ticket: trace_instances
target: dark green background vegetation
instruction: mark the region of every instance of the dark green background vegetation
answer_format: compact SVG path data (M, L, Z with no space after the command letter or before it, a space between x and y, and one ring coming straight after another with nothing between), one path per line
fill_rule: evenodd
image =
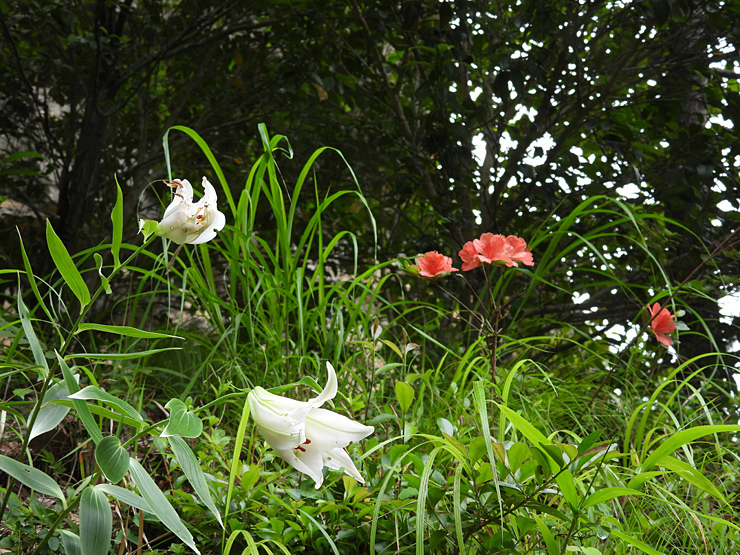
M231 461L252 465L226 512L242 514L249 529L310 553L329 553L325 537L292 505L292 513L273 498L275 483L297 503L334 504L323 522L343 553L362 553L377 498L378 545L406 553L415 550L414 533L455 553L451 536L461 504L449 501L455 478L443 465L480 464L485 423L478 418L472 381L489 376L490 347L480 335L500 334L499 377L510 376L511 390L489 398L512 406L545 435L583 446L596 430L625 453L614 480L578 476L579 492L623 484L661 439L696 424L736 423L737 320L721 319L717 300L738 292L740 271L738 166L740 1L662 0L623 2L558 0L482 1L164 1L0 0L0 263L5 297L8 364L22 369L3 385L19 439L38 384L17 316L18 270L24 267L17 227L41 291L32 297L26 275L19 285L48 359L74 323L79 307L48 253L46 220L50 221L93 291L100 283L91 253L101 251L110 276L111 210L116 200L115 176L123 191L123 244L139 245L138 218L158 219L169 198L163 136L175 124L198 132L226 174L221 182L196 141L177 130L168 135L172 176L199 184L203 174L215 184L228 227L202 250L186 246L169 274L152 245L88 308L85 321L175 332L188 338L188 348L112 364L84 359L91 377L156 420L170 396L202 409L207 430L193 446L205 471L225 481L237 474ZM324 374L319 360L333 361L345 386L337 403L356 418L373 421L381 435L368 441L367 490L344 497L338 479L316 494L247 431L245 454L231 452L241 415L242 393L254 385L277 386ZM706 547L705 527L712 546L738 546L740 539L704 518L700 527L654 500L674 494L703 517L734 518L737 506L718 504L703 476L737 504L737 437L698 447L691 476L650 486L651 499L616 504L623 531L674 554ZM406 275L389 261L435 249L451 256L484 231L524 237L533 249L535 267L492 274L495 294L506 305L496 330L457 302L484 313L489 285L482 272L465 273L481 304L458 276L444 279L444 291ZM504 546L513 553L538 533L534 520L520 523L521 539L499 528L490 476L472 474L463 478L470 517L459 526L480 552ZM607 553L626 553L628 544L601 542L598 526L617 526L601 513L576 529L580 512L553 515L539 497L550 463L527 452L529 491L506 498L512 507L551 517L555 538L597 544ZM640 312L650 300L666 303L686 326L671 352L643 333L625 350L626 340L642 326ZM441 451L432 481L429 523L419 525L409 499L425 508L420 482L431 448L419 435L453 431L461 459ZM85 332L63 346L77 352L125 353L180 344ZM223 546L219 528L177 478L170 489L183 500L182 516L204 545ZM26 540L57 517L51 508L20 504L7 526ZM78 436L62 446L45 445L35 462L51 475L82 477L76 462L59 462ZM259 123L280 140L276 179L266 177L267 157L253 183L248 174L264 151ZM238 204L247 182L256 192L251 206L227 210L225 184ZM146 461L153 476L178 475L176 463L165 457L162 466ZM313 161L300 192L295 187L305 163L322 146L334 147ZM654 414L642 404L659 391L671 396ZM510 436L511 425L497 436L523 446L532 436ZM289 230L279 210L285 205L297 209ZM382 322L385 344L369 336L375 322ZM415 390L410 402L397 393L401 381ZM324 204L323 200L338 191L353 191ZM336 248L321 252L341 232ZM377 447L391 436L403 441ZM398 482L382 482L398 470Z

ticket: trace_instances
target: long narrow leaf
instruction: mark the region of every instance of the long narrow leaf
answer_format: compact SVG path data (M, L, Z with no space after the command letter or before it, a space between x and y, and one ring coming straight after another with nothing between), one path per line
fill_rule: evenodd
M86 430L95 444L99 443L103 437L99 427L94 418L87 403L83 400L71 399L73 406L81 420ZM62 371L66 388L69 394L77 393L80 389L78 383L64 359L55 351L56 357Z
M135 420L137 420L143 423L143 419L139 413L128 403L94 386L88 386L78 392L69 396L70 399L89 400L99 400L115 407L120 411Z
M121 265L120 260L120 250L122 242L123 226L123 197L121 189L116 177L115 179L117 192L116 197L116 202L111 213L111 219L113 228L112 237L111 252L113 256L114 264L114 269L118 269Z
M131 475L135 481L140 493L159 520L179 538L198 554L200 553L196 546L192 535L182 522L174 509L158 486L136 459L131 458L129 464L129 468Z
M100 484L95 487L121 502L126 504L138 510L153 514L153 511L147 502L144 498L129 490L110 484Z
M93 323L84 323L79 325L76 334L86 331L99 331L116 334L129 337L150 339L148 338L157 339L171 338L178 339L185 339L176 335L169 334L158 332L145 331L131 326L109 325Z
M81 304L82 309L89 304L91 297L87 286L63 243L54 230L49 219L47 219L46 236L48 247L53 260L62 277Z
M55 384L46 391L43 399L38 401L44 404L39 411L29 435L29 441L53 429L62 421L69 411L69 408L52 402L58 400L66 400L68 397L68 392L65 386L61 384Z
M43 377L46 378L49 373L49 367L42 348L34 331L31 322L29 312L24 302L19 288L17 303L18 311L22 326L28 342L30 346L35 363L43 369Z
M643 470L648 470L653 466L660 463L662 458L674 452L678 448L706 435L725 432L740 432L740 425L707 425L692 428L675 433L669 437L656 449L652 452L648 458L644 461L642 466Z
M0 455L0 470L11 476L26 486L42 494L58 498L66 507L66 501L62 490L52 478L40 470L14 460L4 455Z
M188 445L181 437L175 436L170 436L168 440L176 460L182 469L191 485L201 500L208 508L218 521L222 528L224 527L220 514L211 496L206 479L199 462Z

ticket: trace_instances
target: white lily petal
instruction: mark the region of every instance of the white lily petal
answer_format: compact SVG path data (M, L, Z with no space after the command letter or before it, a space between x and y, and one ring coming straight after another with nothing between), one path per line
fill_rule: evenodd
M266 391L262 387L257 387L247 395L247 401L250 411L262 434L271 446L276 449L289 449L294 448L305 441L305 427L304 422L306 417L312 408L306 404L274 395Z
M364 484L365 483L364 479L357 469L348 453L344 449L336 448L323 453L324 461L324 465L335 470L343 470L348 475L354 478L359 482Z
M175 179L172 183L176 186L172 201L165 211L163 218L155 232L158 236L162 236L179 244L189 243L194 244L204 243L214 238L218 232L225 226L225 216L217 208L217 198L215 190L205 176L203 179L204 195L197 203L193 203L193 190L188 180L181 180Z
M202 201L206 204L210 204L214 205L217 201L217 197L216 192L213 186L205 175L202 179L202 186L204 190L204 195Z
M189 242L191 244L201 244L209 241L217 235L217 232L223 229L226 222L225 215L217 210L211 222L203 231L201 231L197 237Z
M312 478L319 488L323 481L322 468L326 466L333 469L340 469L360 482L364 480L343 448L370 435L375 429L371 426L366 426L334 412L317 407L337 395L337 383L336 372L331 364L327 363L329 378L326 386L318 396L306 402L298 401L273 394L257 386L248 394L247 399L251 413L262 435L283 459L296 469Z
M306 438L316 443L321 450L326 450L336 448L343 448L366 437L374 432L374 427L364 425L340 414L325 409L315 408L306 416L305 431Z
M335 370L331 363L327 361L326 365L329 376L328 379L327 384L320 394L316 397L308 401L308 403L315 407L319 407L329 400L334 398L337 394L338 388L337 378Z
M323 460L321 454L316 451L307 451L305 452L297 451L302 456L298 457L295 450L282 450L276 449L279 455L294 468L300 472L307 475L314 480L316 489L320 487L323 482L323 475L322 471L323 465Z

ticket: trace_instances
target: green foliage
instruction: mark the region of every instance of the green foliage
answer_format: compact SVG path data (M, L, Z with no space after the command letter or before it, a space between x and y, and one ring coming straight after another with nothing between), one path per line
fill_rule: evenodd
M681 223L602 194L578 201L569 213L536 221L527 240L536 260L533 267L486 266L431 282L405 272L390 260L364 267L362 251L373 250L378 237L368 201L341 153L325 147L314 152L287 185L293 151L286 137L258 126L262 151L238 188L205 140L190 127L172 127L201 149L224 193L228 224L213 242L172 249L169 241L146 236L140 247L121 241L121 200L112 211L113 240L72 256L49 223L47 241L57 269L47 277L34 276L28 257L16 274L31 286L25 298L21 289L2 321L11 331L3 377L12 396L1 403L17 445L12 457L0 454L0 468L18 483L2 490L2 546L17 545L30 552L116 553L126 549L206 553L548 553L624 554L738 550L740 542L736 511L738 453L734 446L740 426L732 423L719 367L733 365L735 356L717 351L685 358L678 340L670 351L648 336L650 321L638 324L646 302L659 301L674 313L712 295L687 279L677 282L661 265L663 254L650 238L669 226L693 232ZM257 384L295 400L315 397L326 360L338 369L339 390L331 408L376 428L373 436L348 449L365 482L328 468L319 489L280 459L250 419L245 395ZM606 332L617 321L572 300L586 294L624 299L624 332ZM338 159L349 177L346 188L325 190L319 167L328 159ZM348 204L359 204L366 220L363 228L335 227ZM59 428L75 439L71 447L55 448L47 438ZM710 325L672 333L675 340L702 333L712 343ZM707 264L720 271L722 251L703 247ZM117 307L100 321L94 308L102 297ZM60 500L50 509L33 494ZM636 267L648 275L630 281Z

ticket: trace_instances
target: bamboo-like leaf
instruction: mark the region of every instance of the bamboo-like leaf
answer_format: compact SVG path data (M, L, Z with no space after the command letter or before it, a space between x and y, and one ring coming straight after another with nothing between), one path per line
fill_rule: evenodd
M112 511L105 494L95 486L90 486L83 491L81 498L79 511L81 550L82 555L107 555L111 546L112 524Z
M588 496L583 502L582 507L584 509L610 500L616 497L628 495L633 495L638 496L645 495L641 492L632 488L616 487L607 488L601 489Z
M548 439L530 423L520 415L508 407L497 403L497 405L506 416L526 438L536 446L546 448L551 461L551 469L554 474L559 472L556 481L566 501L574 508L577 503L577 496L574 478L570 470L560 471L562 466L557 463L562 457L555 457L556 451L549 448L553 443ZM553 446L555 450L560 448Z
M181 437L175 436L170 436L168 441L176 459L189 481L198 496L216 518L223 529L223 523L219 512L211 496L206 479L199 462L188 445Z
M18 229L19 240L26 276L39 306L40 306L46 315L49 322L55 322L41 295L27 255L21 235Z
M168 348L153 349L144 351L125 353L76 353L72 355L68 355L64 358L67 359L80 358L94 360L127 360L146 357L155 354L167 351L176 350L181 350L181 347L166 347Z
M110 484L100 484L95 487L121 502L126 504L136 509L144 511L153 515L153 511L149 506L145 499L132 491Z
M54 230L49 220L47 218L46 236L48 247L52 258L63 279L80 302L83 309L90 301L90 294L87 286L63 243Z
M94 386L88 386L78 392L69 396L70 399L89 400L99 400L114 406L121 412L127 415L133 419L144 423L143 419L139 413L128 403Z
M740 425L705 425L683 430L674 434L669 437L656 449L652 452L644 462L642 466L643 471L648 470L653 466L660 463L662 458L672 453L680 447L706 435L725 432L740 432Z
M653 548L645 543L630 536L614 528L610 529L610 534L623 540L629 544L637 548L650 555L665 555L664 553Z
M96 323L83 323L77 328L76 335L85 331L98 331L117 334L130 337L148 339L163 339L167 338L180 339L185 339L175 335L158 332L145 331L134 327L126 326L98 324Z
M29 312L22 298L21 292L19 287L17 302L18 312L25 335L30 346L35 363L43 369L43 378L49 375L49 367L43 350L31 324Z
M727 503L726 498L708 478L697 469L692 466L688 463L666 455L655 464L676 472L679 476L705 492L709 493L723 502Z
M116 198L116 202L111 213L111 219L113 228L112 237L111 251L114 261L114 269L118 269L121 265L120 260L120 248L122 243L123 221L123 198L122 191L115 176L117 193Z
M62 490L52 478L40 470L14 460L4 455L0 455L0 469L26 486L40 493L60 499L66 507L66 501Z
M129 470L142 496L149 506L156 517L171 531L199 555L200 553L196 546L192 535L182 522L174 509L164 494L137 460L131 458L129 464Z
M98 425L93 417L89 407L84 400L71 399L73 407L77 412L86 430L95 444L98 444L102 438L102 434ZM66 388L68 394L74 394L80 390L78 383L67 364L57 351L55 353L56 357L62 371Z
M51 402L57 400L66 400L68 397L68 392L65 386L61 384L55 384L46 391L43 399L38 402L44 403L39 411L29 435L29 441L34 438L53 429L62 421L69 411L70 408Z

